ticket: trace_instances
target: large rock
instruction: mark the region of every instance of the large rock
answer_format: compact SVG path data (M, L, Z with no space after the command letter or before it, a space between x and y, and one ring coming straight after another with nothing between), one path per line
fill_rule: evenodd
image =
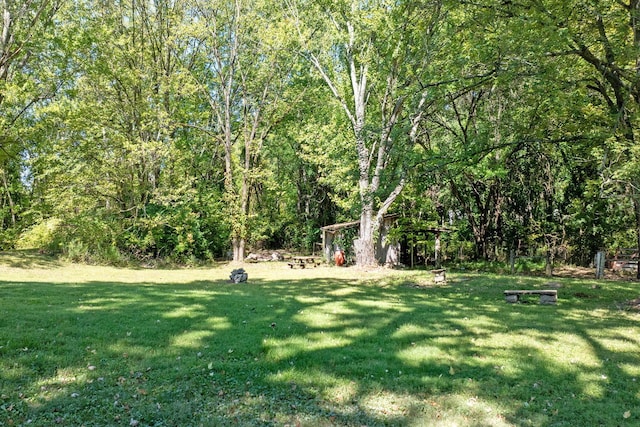
M250 253L250 254L246 256L245 260L251 262L262 262L271 261L272 257L269 255L258 253Z
M244 269L240 268L238 269L234 269L231 273L230 278L232 283L239 283L246 282L248 278L248 274L246 273Z

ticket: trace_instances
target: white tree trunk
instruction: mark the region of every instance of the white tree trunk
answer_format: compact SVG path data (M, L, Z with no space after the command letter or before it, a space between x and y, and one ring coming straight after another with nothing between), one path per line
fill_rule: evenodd
M344 76L350 83L349 89L350 93L343 96L339 85L332 78L318 56L311 52L307 53L310 61L319 73L342 108L351 124L357 153L359 173L359 191L361 207L359 238L354 242L356 264L365 267L378 265L375 250L375 237L383 221L383 217L404 186L404 178L400 182L377 210L374 204L374 197L380 186L381 177L388 164L389 149L392 143L391 132L399 120L404 102L402 97L394 97L397 81L396 69L392 67L392 71L388 77L384 95L381 100L382 128L376 138L365 134L366 115L370 93L368 87L368 63L357 59L357 50L366 51L373 48L372 39L364 39L364 43L357 44L357 36L355 27L349 19L339 23L340 19L330 14L329 18L338 31L346 33L347 38L345 45L344 69L348 75Z

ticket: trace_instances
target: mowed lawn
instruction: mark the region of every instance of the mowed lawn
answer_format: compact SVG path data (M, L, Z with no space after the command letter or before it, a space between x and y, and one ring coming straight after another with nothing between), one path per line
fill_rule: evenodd
M449 271L447 285L432 286L430 272L324 267L291 270L285 263L245 264L250 280L244 284L228 283L231 265L192 269L125 269L64 264L44 257L0 254L0 426L227 426L640 426L640 314L625 303L640 296L639 282L553 279ZM504 289L541 289L550 287L558 289L558 305L539 305L536 296L521 304L505 303Z

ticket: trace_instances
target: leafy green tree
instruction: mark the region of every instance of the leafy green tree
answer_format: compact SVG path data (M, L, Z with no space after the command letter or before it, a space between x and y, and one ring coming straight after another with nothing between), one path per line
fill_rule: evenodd
M300 80L297 84L301 86L301 101L271 136L265 148L265 157L270 165L272 180L271 192L265 193L260 201L261 216L278 228L271 233L270 241L309 252L314 250L314 244L320 240L320 227L351 218L351 209L357 196L350 185L354 174L354 159L345 142L345 132L341 131L344 121L340 112L335 110L329 94L323 90L322 83L313 78L306 70L301 70Z
M29 127L34 106L45 102L54 96L60 85L60 75L64 70L64 62L59 54L60 50L59 40L51 33L55 16L63 2L55 0L29 0L21 1L1 0L0 5L0 80L0 222L5 233L0 237L0 246L11 246L20 226L18 223L28 206L28 188L25 188L22 178L25 172L23 161L25 151L28 147L25 132Z
M569 57L549 55L549 45L539 42L539 38L523 37L523 31L540 34L523 25L526 15L518 15L508 4L478 3L457 13L452 19L458 30L450 36L457 57L444 58L442 66L450 69L451 81L438 87L447 101L444 108L427 115L423 127L429 143L423 144L426 170L440 170L473 236L477 257L486 258L497 256L501 248L525 245L545 248L549 274L555 253L568 246L565 226L577 212L571 210L571 197L580 197L575 193L566 192L569 184L582 188L585 181L594 177L583 174L573 174L572 170L577 166L592 170L593 161L589 151L593 133L580 111L588 97L585 91L573 84L577 78ZM483 38L482 43L473 43L479 37Z
M38 124L42 142L32 154L35 179L43 201L40 205L43 217L51 216L63 219L59 234L64 244L84 244L93 254L116 249L127 255L143 259L160 256L173 256L180 258L211 256L212 251L220 252L218 238L207 242L205 237L222 231L215 223L221 220L216 202L198 193L202 184L196 180L203 175L209 177L219 165L208 164L213 156L206 145L197 146L198 135L187 125L197 113L192 105L196 89L189 76L188 67L194 54L192 47L182 37L182 27L187 20L184 2L76 2L73 15L65 15L64 25L73 26L76 31L66 42L75 47L73 57L74 77L58 100L38 110ZM211 187L209 191L214 195L217 188Z
M583 110L592 118L592 128L601 142L595 153L602 161L601 175L604 196L611 192L629 200L633 207L638 247L640 244L640 172L638 135L640 112L640 81L638 72L640 60L640 26L639 17L640 3L636 0L622 1L608 0L596 2L581 0L544 2L538 1L525 4L510 4L510 16L520 16L524 28L533 32L544 47L548 56L576 58L580 60L579 68L574 66L574 72L579 70L581 78L576 84L576 89L587 88L593 96ZM637 274L640 279L640 266Z
M383 218L406 184L405 158L413 142L412 126L422 114L429 95L423 84L430 76L429 62L433 52L442 48L443 39L437 38L438 30L445 16L442 2L392 2L380 1L363 3L357 2L291 2L287 4L302 44L302 53L319 74L347 119L351 129L352 147L356 155L358 172L357 179L360 210L360 233L356 243L356 262L364 266L376 264L374 244L376 236Z
M253 1L226 1L213 4L197 1L193 3L193 12L196 18L190 28L191 43L200 50L197 67L192 74L207 105L209 117L199 125L222 147L224 154L224 201L231 234L231 241L234 261L243 261L247 242L251 234L252 197L263 176L262 155L263 147L275 125L281 121L295 104L296 94L290 90L295 64L290 41L287 37L287 24L271 2Z

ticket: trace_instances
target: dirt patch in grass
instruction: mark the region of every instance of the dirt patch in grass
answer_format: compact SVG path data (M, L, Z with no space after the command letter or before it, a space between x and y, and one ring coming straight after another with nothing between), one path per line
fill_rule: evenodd
M627 301L626 303L627 305L631 310L635 310L640 311L640 298L635 298L637 299Z
M594 269L592 268L569 266L563 266L554 268L554 276L557 277L587 279L594 279L595 273ZM607 269L605 271L604 280L626 281L633 282L637 281L634 272L628 272L614 271ZM617 305L622 309L640 311L640 296L638 298L626 301ZM573 294L574 296L582 299L597 298L597 296L593 294L582 292L578 292ZM598 289L602 287L599 285L593 285L592 289Z
M593 298L597 298L597 296L592 294L588 294L583 292L577 292L573 294L575 297L583 299Z
M557 277L588 279L595 279L595 269L593 268L572 266L559 266L554 268L553 275ZM604 275L604 280L626 280L635 281L635 274L630 272L619 272L606 269Z
M590 279L594 279L595 273L594 269L585 267L563 266L562 267L554 268L554 276L569 278ZM638 281L635 277L635 273L614 271L606 269L605 271L604 280L615 280ZM626 301L622 304L618 306L631 310L640 311L640 297L638 298ZM582 292L578 292L573 295L581 299L596 298L595 295ZM601 285L594 285L592 289L598 289Z

